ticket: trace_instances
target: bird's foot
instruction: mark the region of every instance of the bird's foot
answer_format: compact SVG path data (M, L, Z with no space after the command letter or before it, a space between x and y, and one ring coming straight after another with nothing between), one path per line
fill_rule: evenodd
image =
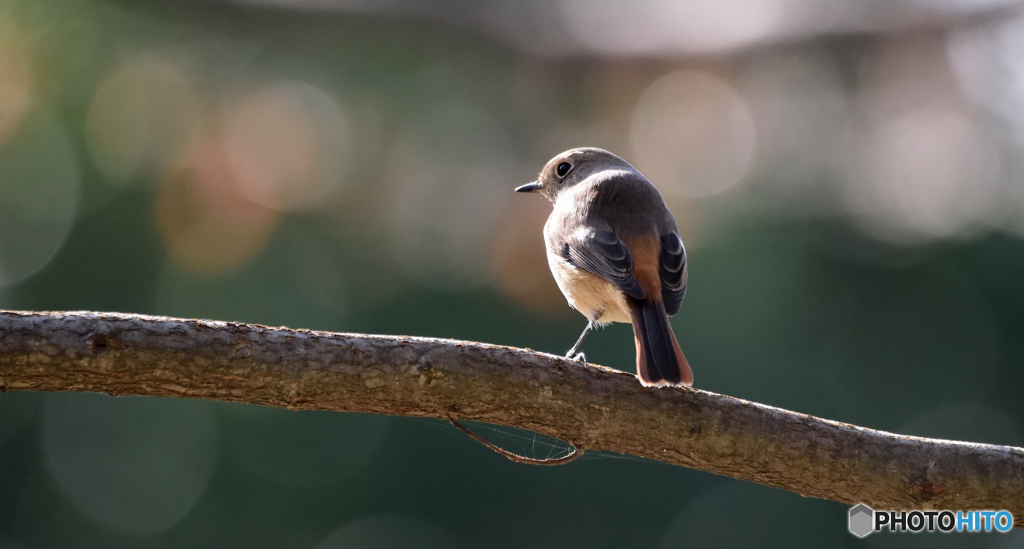
M588 365L584 352L575 353L571 352L565 357L581 363L584 365Z

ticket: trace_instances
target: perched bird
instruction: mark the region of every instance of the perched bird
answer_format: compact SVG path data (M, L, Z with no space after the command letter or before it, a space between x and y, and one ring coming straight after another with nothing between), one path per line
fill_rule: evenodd
M590 321L566 357L584 359L582 353L576 354L591 329L610 322L632 322L637 352L637 372L641 383L649 386L692 385L692 373L671 328L668 317L678 312L687 287L686 253L674 218L657 188L628 162L609 152L596 148L577 148L559 154L548 162L536 181L517 187L515 192L537 192L553 202L554 209L544 227L548 263L558 286L571 305Z

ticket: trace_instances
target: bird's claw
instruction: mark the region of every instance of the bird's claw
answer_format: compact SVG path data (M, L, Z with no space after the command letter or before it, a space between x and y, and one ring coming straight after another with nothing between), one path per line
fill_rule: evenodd
M573 355L571 352L565 357L570 359L581 363L584 365L588 365L584 352L580 352Z

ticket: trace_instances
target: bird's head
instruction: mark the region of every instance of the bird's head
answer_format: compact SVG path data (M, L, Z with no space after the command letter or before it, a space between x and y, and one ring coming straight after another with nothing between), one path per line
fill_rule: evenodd
M586 180L593 175L607 170L626 171L636 170L624 160L610 152L597 148L587 147L573 149L560 153L550 160L541 171L537 180L515 188L516 192L536 192L553 201L564 191Z

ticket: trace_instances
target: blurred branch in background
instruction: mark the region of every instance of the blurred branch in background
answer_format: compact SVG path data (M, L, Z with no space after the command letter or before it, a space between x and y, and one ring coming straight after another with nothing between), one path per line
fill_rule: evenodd
M533 0L511 3L498 0L388 0L373 2L356 2L349 0L207 0L207 4L264 8L286 12L305 12L403 18L443 25L509 45L530 54L545 57L592 55L601 56L684 56L718 55L825 35L856 34L894 34L923 29L939 29L987 22L1015 13L1022 4L1017 0L898 0L890 2L816 2L812 0L692 0L683 3L666 0L644 0L627 4L610 0Z
M4 312L0 314L0 390L81 391L226 400L287 408L434 417L441 415L532 430L572 442L579 449L625 453L787 489L803 495L851 503L864 502L877 508L1006 509L1018 516L1024 515L1024 450L1018 448L901 436L812 417L700 390L643 388L632 375L599 367L584 367L566 359L515 348L441 339L327 333L232 323L104 313L34 313Z

